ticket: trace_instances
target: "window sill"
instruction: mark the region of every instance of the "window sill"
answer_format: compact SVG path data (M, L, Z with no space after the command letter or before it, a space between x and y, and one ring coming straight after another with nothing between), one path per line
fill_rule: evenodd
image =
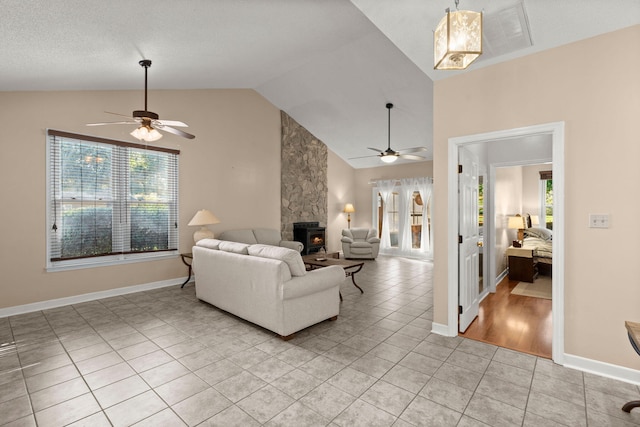
M142 254L138 255L132 254L100 258L100 261L96 258L90 258L68 261L62 261L54 264L48 263L45 269L46 272L55 272L82 269L112 266L135 263L161 260L175 258L180 255L178 251L174 251L170 252L165 252L156 255Z

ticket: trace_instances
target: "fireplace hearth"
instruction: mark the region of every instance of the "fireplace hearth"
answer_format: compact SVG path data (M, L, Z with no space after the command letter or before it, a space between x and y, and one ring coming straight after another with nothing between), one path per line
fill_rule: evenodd
M298 222L293 224L293 232L294 236L293 240L303 243L304 247L302 254L306 255L317 252L325 246L325 227L320 226L318 222Z

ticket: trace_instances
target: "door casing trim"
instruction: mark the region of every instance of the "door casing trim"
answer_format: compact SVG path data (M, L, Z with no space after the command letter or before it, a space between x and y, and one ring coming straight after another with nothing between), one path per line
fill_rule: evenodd
M550 123L452 138L448 138L448 204L447 208L449 220L447 232L448 251L448 289L447 293L448 297L446 336L457 336L458 322L458 229L459 212L457 192L458 188L458 148L464 145L543 134L552 136L552 144L554 191L554 216L553 263L552 316L553 329L552 346L552 358L555 363L563 364L564 359L564 215L565 186L564 181L564 132L565 125L563 121Z

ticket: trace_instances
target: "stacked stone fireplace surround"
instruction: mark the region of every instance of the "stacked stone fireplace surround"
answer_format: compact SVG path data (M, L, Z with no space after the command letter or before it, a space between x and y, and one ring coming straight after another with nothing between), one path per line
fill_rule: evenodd
M293 223L317 221L322 225L327 224L328 198L327 173L328 153L326 145L314 136L283 111L281 111L282 138L281 143L281 229L284 239L293 240Z

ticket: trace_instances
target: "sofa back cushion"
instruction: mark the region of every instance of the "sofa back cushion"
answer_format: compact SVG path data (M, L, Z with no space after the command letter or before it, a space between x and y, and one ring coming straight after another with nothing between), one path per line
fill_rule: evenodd
M196 246L204 247L210 249L219 249L219 245L221 242L221 240L215 239L210 239L206 238L208 239L202 239L197 242L196 241Z
M258 229L253 229L253 233L258 244L263 244L268 245L279 246L281 239L282 241L281 234L278 230L271 229L257 228Z
M241 229L239 230L229 230L225 231L220 234L220 239L227 241L238 242L248 244L254 244L258 243L251 229Z
M306 274L306 270L300 254L296 251L288 248L276 246L260 244L257 244L249 246L248 251L249 255L265 258L277 259L285 262L288 266L292 276L303 276Z
M367 228L352 228L351 231L354 240L359 240L363 241L366 240L369 234L369 229Z
M232 241L220 241L218 249L223 251L228 252L247 255L249 253L248 249L250 245L243 243L236 242Z

